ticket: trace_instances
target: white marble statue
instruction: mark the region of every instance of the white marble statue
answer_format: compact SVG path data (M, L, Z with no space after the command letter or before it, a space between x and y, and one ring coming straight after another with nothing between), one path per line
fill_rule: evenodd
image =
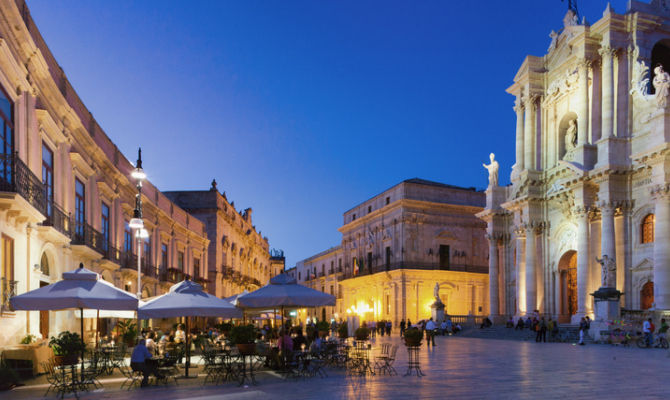
M483 163L483 167L487 169L489 174L489 186L494 187L498 186L498 175L499 165L495 158L494 153L490 153L490 165L484 164Z
M576 119L571 119L568 124L568 127L565 134L565 149L567 153L572 150L576 147L577 141L577 128Z
M441 300L439 296L439 283L436 282L434 289L434 296L437 303L441 302Z
M658 106L664 108L667 104L668 100L668 96L670 93L670 75L664 70L663 66L659 64L654 69L654 77L652 82L655 90L655 94Z
M601 287L607 287L614 288L616 285L616 262L614 258L611 258L607 255L603 255L603 259L598 259L596 256L596 260L601 266Z

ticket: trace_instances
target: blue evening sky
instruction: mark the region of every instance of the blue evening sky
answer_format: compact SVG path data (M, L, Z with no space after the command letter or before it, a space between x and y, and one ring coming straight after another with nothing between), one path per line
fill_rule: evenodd
M48 45L87 107L128 159L135 160L138 145L143 148L144 166L152 182L163 190L205 190L214 177L238 210L253 207L253 222L270 240L270 246L286 250L287 266L341 242L342 212L405 179L416 177L463 186L486 187L487 174L480 164L488 161L488 152L495 152L501 164L501 184L507 184L514 159L515 116L512 96L505 92L526 54L544 55L550 42L549 32L560 29L568 5L558 0L474 1L178 1L28 0L29 8ZM579 0L579 10L591 24L600 18L607 2ZM625 12L625 0L611 2L616 12Z

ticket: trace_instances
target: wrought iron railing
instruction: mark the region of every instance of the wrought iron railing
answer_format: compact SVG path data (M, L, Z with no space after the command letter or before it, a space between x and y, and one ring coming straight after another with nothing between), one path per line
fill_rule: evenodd
M0 299L2 303L0 306L2 311L12 311L10 303L10 298L16 295L16 292L18 281L10 280L4 277L0 279L0 288L1 290Z
M20 195L41 213L46 216L47 205L47 201L45 185L41 181L18 156L18 152L13 154L0 154L0 191L11 192L18 193Z
M131 253L132 252L122 252L120 262L121 268L128 269L132 269L137 270L137 257L136 255Z
M184 279L184 272L176 268L168 268L167 271L167 281L174 283L178 283Z
M68 237L71 237L72 234L71 229L71 219L70 215L63 210L60 206L53 202L49 202L47 205L47 218L42 223L43 226L50 226L62 233Z
M457 271L462 272L481 273L488 274L488 266L484 265L451 264L448 266L444 266L437 263L432 263L405 261L406 262L377 265L370 267L366 265L359 268L356 274L350 269L346 270L337 280L341 280L383 272L402 269L435 270Z
M72 240L71 244L76 245L84 245L96 251L101 254L105 254L109 250L109 245L105 246L104 240L104 235L100 232L94 229L92 226L85 222L74 221L73 226Z
M157 268L152 265L143 263L141 267L142 273L147 277L158 278L158 272Z
M122 260L124 255L121 251L110 244L106 245L107 249L103 254L103 258L116 263L120 265L122 265Z

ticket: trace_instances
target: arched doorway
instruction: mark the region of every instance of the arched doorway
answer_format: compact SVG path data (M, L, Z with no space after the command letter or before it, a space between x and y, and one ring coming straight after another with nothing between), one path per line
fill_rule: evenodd
M640 294L640 309L645 310L651 308L654 302L654 285L652 281L649 281L643 285Z
M576 314L577 310L577 251L571 250L563 254L559 262L558 269L560 280L560 294L559 323L569 323L572 315Z

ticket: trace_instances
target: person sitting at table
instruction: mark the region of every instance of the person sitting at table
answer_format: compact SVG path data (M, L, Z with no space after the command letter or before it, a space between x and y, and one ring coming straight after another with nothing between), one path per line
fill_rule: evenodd
M304 344L305 346L307 342L306 339L303 335L302 329L298 328L297 330L296 328L296 336L293 340L293 348L296 349L300 349Z
M183 325L179 324L174 336L174 341L177 343L184 343L186 340L186 334L183 329Z
M140 339L137 346L134 349L131 356L131 370L142 372L143 378L140 386L145 387L148 383L148 376L153 375L159 379L163 379L165 377L158 373L156 364L152 362L146 362L152 359L152 355L147 348L145 339Z
M155 340L155 334L153 331L149 331L147 339L146 337L146 346L148 350L151 354L156 354L156 350L157 346Z
M318 337L313 341L312 342L310 346L310 353L315 354L321 353L321 352L323 348L323 340L320 336L316 336Z

